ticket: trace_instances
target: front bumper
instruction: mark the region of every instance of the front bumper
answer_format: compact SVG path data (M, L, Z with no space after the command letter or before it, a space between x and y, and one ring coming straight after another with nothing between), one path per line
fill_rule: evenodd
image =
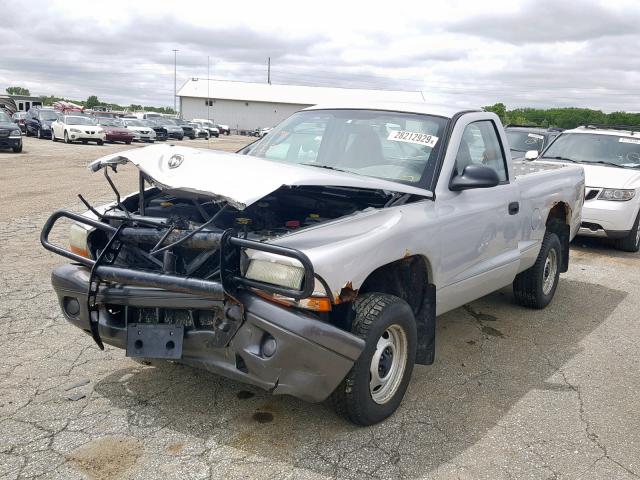
M22 142L22 137L12 136L9 136L5 137L0 137L0 148L4 149L7 148L16 148L20 146Z
M632 229L638 214L639 206L639 202L637 198L633 198L632 200L624 202L601 200L596 199L585 202L582 211L582 223L578 235L606 238L622 238L628 235Z
M244 310L240 326L224 346L214 347L217 341L215 329L201 329L185 327L182 356L179 362L202 368L235 380L257 386L276 394L288 394L307 401L320 402L327 398L350 370L364 348L362 339L302 312L275 305L247 291L242 291L236 296ZM197 310L224 310L226 302L189 294L173 292L154 288L106 284L98 291L97 300L99 306L99 333L104 342L119 348L125 348L127 343L127 327L122 315L114 314L118 307ZM69 264L56 268L52 274L52 283L64 315L69 322L88 333L90 328L87 300L90 271L87 267ZM264 347L265 338L274 339L275 348L270 356Z
M109 141L113 141L130 142L134 140L135 136L130 134L112 133L106 133L106 140Z

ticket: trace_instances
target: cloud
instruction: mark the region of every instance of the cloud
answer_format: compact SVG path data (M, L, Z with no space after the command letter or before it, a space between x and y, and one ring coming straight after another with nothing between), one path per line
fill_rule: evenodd
M80 0L47 3L27 2L18 9L5 9L0 27L0 42L7 47L0 54L0 90L9 85L23 85L36 94L54 94L82 100L95 93L103 101L126 104L173 105L173 49L178 49L177 87L191 77L206 77L209 56L211 78L265 82L267 56L272 58L272 82L311 85L420 90L433 102L475 107L501 101L510 106L587 106L608 110L640 110L636 100L640 77L639 34L640 7L635 0L571 3L546 0L480 2L457 0L424 8L423 2L409 2L401 8L365 8L356 4L328 0L314 10L299 2L280 1L277 6L249 1L219 9L212 3L193 0L176 14L175 5L159 2L111 0L108 7L89 11Z

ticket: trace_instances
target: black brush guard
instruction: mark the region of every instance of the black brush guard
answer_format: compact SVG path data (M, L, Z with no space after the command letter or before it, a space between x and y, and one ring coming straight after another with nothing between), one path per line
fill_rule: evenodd
M219 249L220 261L220 275L218 281L170 273L122 267L113 265L122 244L128 240L135 244L140 234L140 225L147 227L147 223L142 219L134 217L117 219L122 223L116 227L82 215L63 210L58 210L52 214L46 222L41 233L40 240L45 249L83 265L91 269L89 292L89 306L92 336L98 345L103 348L98 331L98 314L95 300L100 282L106 282L156 288L175 292L186 293L222 301L225 299L225 292L232 293L237 287L249 287L299 300L312 295L315 283L315 275L312 263L305 254L297 250L237 237L236 232L231 229L218 232L203 232L197 234L189 240L197 243L197 248L201 249L209 245L211 249ZM305 271L301 289L292 289L245 278L240 275L240 250L246 248L291 258L299 261ZM50 231L61 217L101 230L107 234L108 242L96 261L53 244L49 240Z

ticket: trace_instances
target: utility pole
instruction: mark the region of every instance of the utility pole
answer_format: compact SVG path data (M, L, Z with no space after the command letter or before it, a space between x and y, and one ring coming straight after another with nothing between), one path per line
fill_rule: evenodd
M270 69L270 57L268 57L268 65L267 80L269 85L271 84Z
M174 113L178 114L177 113L177 85L176 81L177 63L177 54L178 50L177 49L173 49L174 55Z

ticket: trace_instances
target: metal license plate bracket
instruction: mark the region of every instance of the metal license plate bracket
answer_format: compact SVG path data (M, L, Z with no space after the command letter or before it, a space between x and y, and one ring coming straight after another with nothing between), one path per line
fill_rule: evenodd
M150 324L134 323L127 325L127 335L126 356L133 357L164 359L180 359L182 355L184 332L184 325L160 324Z

